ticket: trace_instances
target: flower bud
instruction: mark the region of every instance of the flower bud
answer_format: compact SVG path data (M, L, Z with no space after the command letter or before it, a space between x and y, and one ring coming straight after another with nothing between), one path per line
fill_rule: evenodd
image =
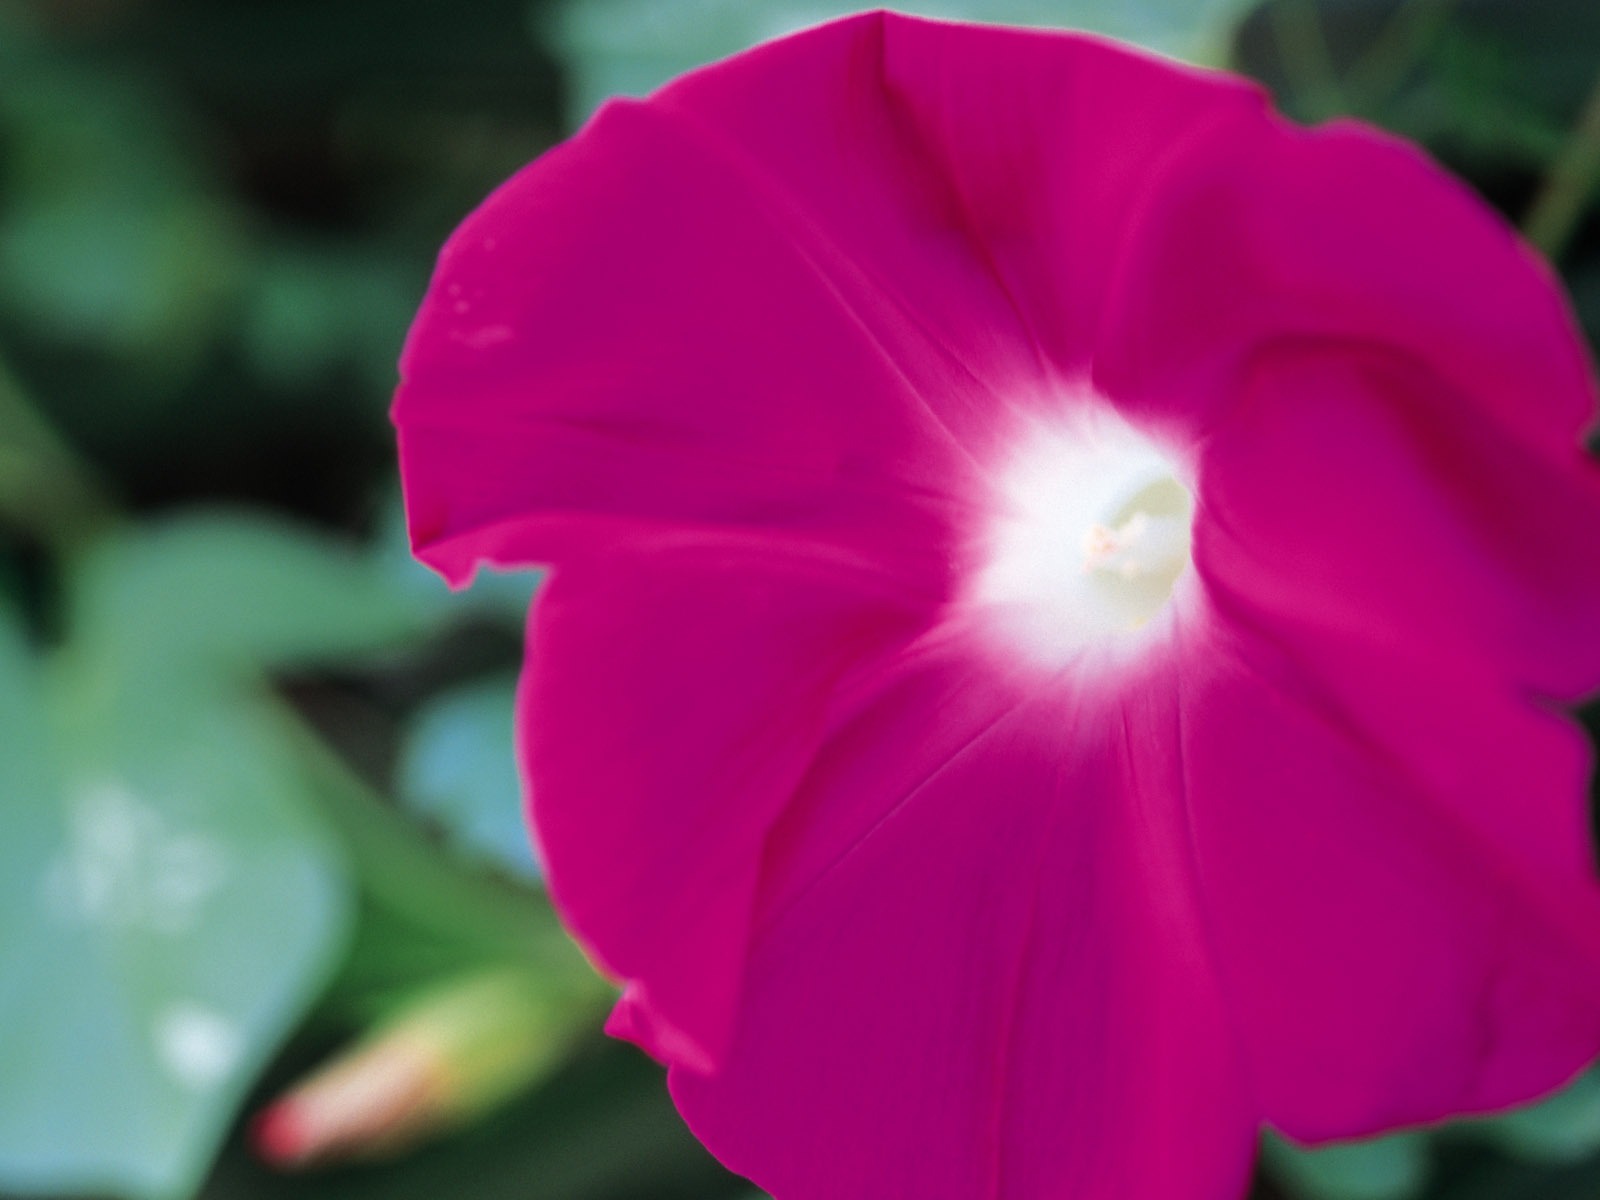
M562 1003L542 981L519 969L498 969L455 978L421 993L358 1042L300 1082L255 1118L251 1138L260 1157L278 1167L293 1168L339 1160L385 1157L464 1124L544 1077L560 1060L576 1034L595 1025L590 1009Z

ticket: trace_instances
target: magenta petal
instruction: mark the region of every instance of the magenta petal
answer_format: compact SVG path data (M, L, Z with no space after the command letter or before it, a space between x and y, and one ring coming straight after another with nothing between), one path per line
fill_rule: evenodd
M898 1195L930 1200L1227 1200L1241 1191L1258 1122L1317 1140L1524 1100L1572 1075L1600 1049L1600 905L1583 796L1591 756L1556 706L1600 684L1600 483L1576 442L1595 405L1586 359L1559 295L1513 234L1416 153L1351 125L1296 131L1270 114L1255 88L1082 38L946 25L870 13L761 48L603 114L500 191L451 239L408 344L395 411L416 552L458 583L481 561L555 565L533 615L519 731L553 895L581 942L626 988L610 1027L667 1061L679 1106L714 1151L786 1200ZM1100 621L1095 596L1171 567L1168 605ZM1191 490L1193 524L1139 495ZM1122 452L1077 452L1125 420ZM1145 475L1086 486L1109 458Z
M908 656L900 673L834 735L793 804L812 819L790 823L750 964L737 1036L727 1059L712 1077L675 1069L671 1088L688 1121L713 1151L779 1197L873 1196L1232 1200L1242 1192L1255 1139L1255 1118L1226 1005L1205 950L1176 778L1171 682L1159 679L1086 700L1068 678L1030 689L997 683L978 656L935 649ZM827 842L827 865L815 863L807 838ZM846 836L844 813L856 813L861 827Z
M1234 79L1181 69L1091 38L938 24L872 13L764 47L680 81L647 103L611 103L584 131L508 182L452 236L407 343L394 411L416 552L458 583L480 562L548 562L676 528L778 532L848 549L932 593L947 588L951 538L963 535L1018 414L1049 409L1089 368L1098 311L1144 195L1178 149L1219 119L1260 112L1259 93Z
M742 178L702 145L696 133L655 106L614 105L582 137L553 152L497 193L453 238L407 347L395 408L412 533L419 555L458 581L481 559L509 563L564 560L599 545L648 544L666 529L782 534L852 554L927 591L941 591L948 568L936 551L967 504L959 487L973 473L972 461L901 361L937 355L898 311L876 313L877 331L856 309L876 302L867 288L832 278ZM941 398L959 405L984 388L940 371ZM603 254L570 231L595 226L609 230Z
M1600 1052L1600 899L1588 846L1585 789L1591 766L1587 743L1569 721L1512 696L1477 666L1419 658L1380 637L1353 630L1290 644L1197 622L1182 645L1183 751L1196 850L1218 964L1250 1055L1250 1070L1265 1118L1300 1139L1343 1137L1521 1102L1567 1080Z
M1142 238L1142 207L1186 148L1216 123L1261 117L1265 99L1255 86L1236 77L1188 68L1101 39L1058 32L943 23L874 12L759 48L669 86L657 99L663 108L688 120L787 214L791 236L830 262L842 261L949 353L936 367L944 376L969 371L1000 389L999 404L1026 402L1025 392L1087 372L1103 307L1127 244ZM980 453L996 412L956 408L938 387L934 402L952 406L955 429Z
M564 916L600 964L629 985L614 1025L664 1060L709 1068L721 1053L733 1021L765 835L809 765L826 722L832 690L853 663L870 658L907 618L827 561L702 541L657 547L656 553L561 567L536 599L518 720L534 818L551 889Z
M1376 347L1308 342L1259 351L1236 384L1232 418L1213 432L1200 463L1206 512L1196 528L1196 563L1242 617L1307 640L1361 630L1405 653L1443 663L1478 661L1524 695L1578 700L1600 676L1600 474L1573 441L1547 447L1514 439L1477 398L1419 362Z
M1458 397L1470 418L1573 469L1579 435L1595 416L1595 393L1584 345L1548 269L1500 218L1415 148L1350 121L1304 130L1275 117L1220 122L1184 147L1140 213L1139 236L1128 240L1101 324L1095 379L1126 406L1173 414L1195 435L1231 419L1241 369L1261 350L1278 344L1310 341L1402 356Z
M1540 705L1589 693L1600 675L1600 480L1576 439L1594 404L1579 343L1549 281L1510 234L1407 150L1347 129L1307 135L1282 129L1218 142L1152 214L1151 236L1127 273L1102 378L1158 408L1181 401L1198 428L1201 503L1193 554L1217 617L1183 649L1185 741L1196 842L1222 970L1247 1038L1264 1117L1300 1138L1347 1136L1521 1101L1566 1080L1600 1050L1600 915L1586 798L1591 756L1576 728ZM1335 191L1345 208L1314 238L1284 221Z

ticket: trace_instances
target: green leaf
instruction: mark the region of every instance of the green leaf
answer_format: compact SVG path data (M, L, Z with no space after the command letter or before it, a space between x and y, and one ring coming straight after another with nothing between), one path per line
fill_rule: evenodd
M299 664L385 649L427 626L425 607L392 587L381 571L349 549L293 525L255 515L210 511L129 529L98 546L80 566L72 598L70 628L87 661L134 679L149 671Z
M1263 1144L1263 1160L1271 1174L1288 1186L1293 1194L1311 1200L1405 1200L1418 1194L1427 1182L1431 1167L1428 1139L1423 1133L1404 1133L1372 1140L1338 1144L1311 1149L1297 1147L1277 1137L1268 1137Z
M1600 1150L1600 1074L1590 1071L1565 1089L1540 1103L1473 1125L1479 1134L1513 1156L1535 1162L1561 1164L1578 1162Z
M323 384L341 368L359 371L367 384L382 395L392 391L397 377L395 365L423 280L414 277L414 264L391 253L359 254L334 241L326 245L283 240L269 249L249 283L240 334L244 351L256 376L286 393Z
M574 117L584 118L611 95L643 95L688 69L742 50L763 40L857 11L861 6L836 0L794 0L758 5L738 0L572 0L557 7L551 35L570 68ZM1085 30L1119 38L1190 62L1224 62L1233 32L1258 0L924 0L906 10L937 18Z
M304 786L292 746L248 692L198 688L172 672L117 679L29 659L12 630L0 644L0 760L7 803L0 809L0 1060L7 1068L0 1099L0 1191L106 1193L163 1200L191 1195L260 1067L320 990L345 939L351 911L335 843L297 799Z
M0 133L8 138L8 202L0 216L0 300L28 326L60 342L134 356L152 370L183 372L195 366L219 330L249 254L243 228L200 171L200 149L166 94L135 76L79 68L41 54L16 65L0 85Z
M438 825L461 852L524 880L540 878L522 816L521 790L513 750L515 679L497 678L445 693L427 704L413 719L400 760L398 781L400 796L411 811Z

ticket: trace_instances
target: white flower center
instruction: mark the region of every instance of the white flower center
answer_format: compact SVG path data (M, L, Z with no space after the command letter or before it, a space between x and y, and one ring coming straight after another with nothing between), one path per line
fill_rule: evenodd
M1030 429L999 474L998 508L981 548L981 563L972 589L972 601L991 614L1012 645L1046 666L1061 664L1088 649L1123 641L1160 614L1189 563L1193 500L1171 458L1103 406L1086 406L1064 424Z

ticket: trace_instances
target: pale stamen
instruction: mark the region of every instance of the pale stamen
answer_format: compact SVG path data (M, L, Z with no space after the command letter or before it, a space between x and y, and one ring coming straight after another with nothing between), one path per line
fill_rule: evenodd
M1084 573L1102 571L1129 580L1145 577L1176 575L1188 558L1189 529L1186 521L1176 516L1154 516L1140 509L1116 528L1094 523L1084 538Z
M1114 644L1147 624L1163 609L1189 563L1192 498L1171 458L1101 403L1086 402L1058 425L1028 429L999 478L997 511L982 551L983 564L971 593L1015 647L1042 663L1054 665L1092 647Z

